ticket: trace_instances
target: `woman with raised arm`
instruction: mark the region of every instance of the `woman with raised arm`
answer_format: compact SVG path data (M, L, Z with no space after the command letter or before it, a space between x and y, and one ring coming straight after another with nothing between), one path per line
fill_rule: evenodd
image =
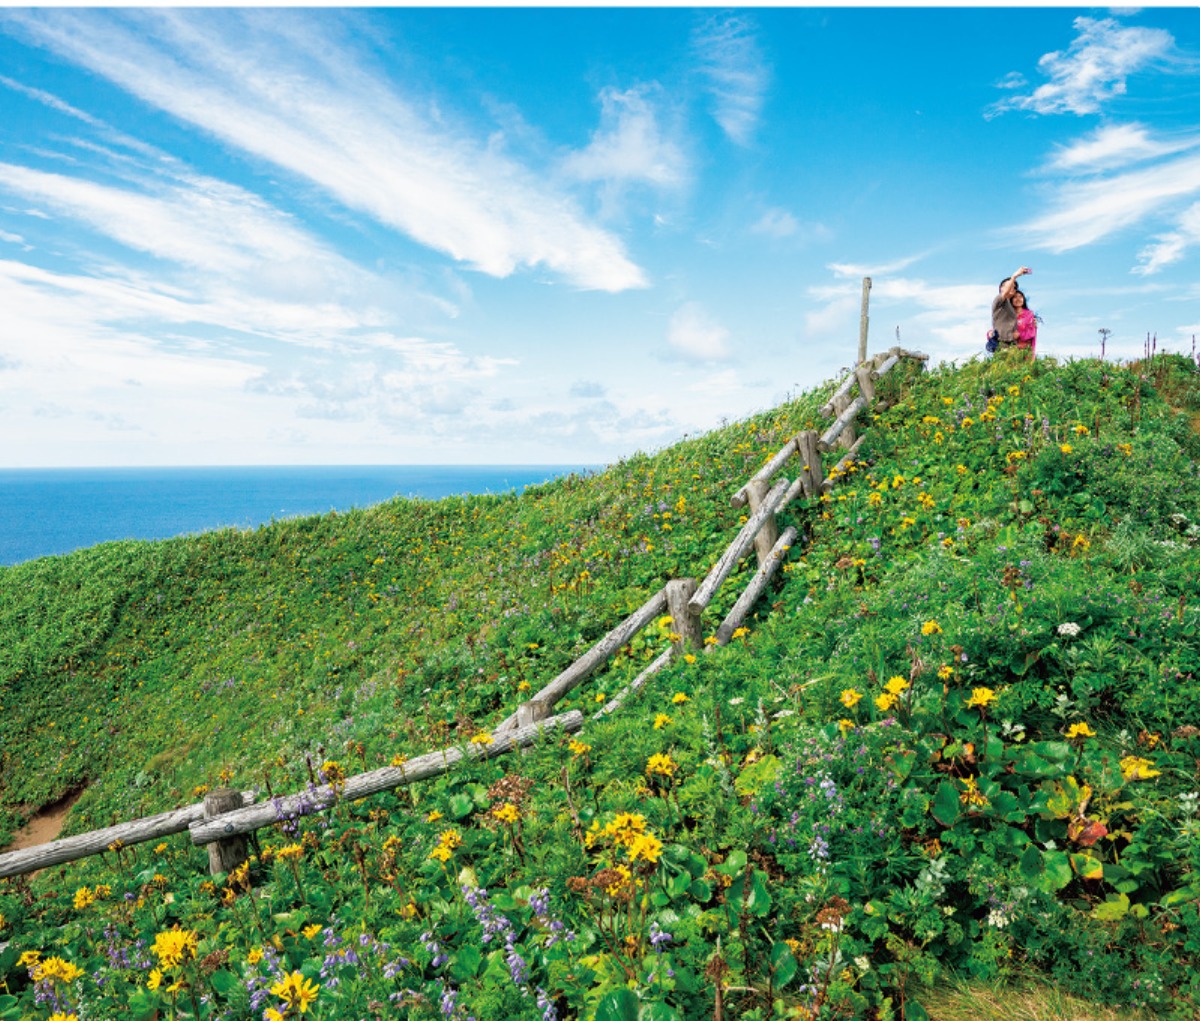
M1016 343L1017 311L1011 302L1015 293L1020 293L1016 282L1018 278L1032 272L1028 267L1022 266L1011 276L1001 281L998 294L992 303L992 327L997 335L999 346L1003 348L1010 347Z

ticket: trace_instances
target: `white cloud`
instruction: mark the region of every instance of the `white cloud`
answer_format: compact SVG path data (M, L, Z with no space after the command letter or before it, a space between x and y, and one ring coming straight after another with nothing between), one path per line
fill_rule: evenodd
M1149 66L1167 61L1172 55L1175 41L1169 32L1159 29L1123 26L1113 18L1097 20L1079 16L1073 23L1077 35L1066 52L1054 51L1045 54L1039 61L1038 67L1050 80L1026 95L1019 95L1000 101L991 109L996 113L1009 109L1029 110L1039 114L1072 113L1081 115L1099 112L1103 103L1125 93L1127 76ZM1011 81L1002 87L1012 87Z
M874 264L836 263L829 264L828 268L838 277L846 278L881 277L893 275L924 258L924 254L920 253L897 259L889 263Z
M688 357L706 361L717 361L727 359L731 354L728 344L730 332L712 317L699 303L689 302L678 309L671 318L668 328L667 341L674 350Z
M1139 263L1133 271L1140 275L1152 275L1164 267L1181 260L1189 249L1200 245L1200 201L1187 208L1179 218L1177 230L1160 235L1138 253Z
M1067 182L1058 189L1050 211L1006 232L1031 247L1060 253L1090 244L1118 231L1134 226L1149 216L1166 211L1177 202L1200 192L1200 155L1186 155L1146 168L1101 178Z
M715 102L714 117L727 136L737 144L748 145L758 124L770 73L755 37L753 24L744 16L711 16L693 35L693 45L699 60L699 69Z
M483 272L503 278L523 267L543 267L583 288L616 291L645 285L645 278L616 237L586 220L571 198L485 140L476 139L443 112L426 113L422 97L404 97L381 75L371 75L361 55L340 47L327 28L296 12L239 12L160 9L124 12L49 11L9 16L39 43L103 76L151 104L252 155L314 182L341 203Z
M25 239L20 235L6 231L0 229L0 240L12 244L25 245Z
M663 188L671 188L683 183L687 175L687 163L680 146L664 136L656 111L647 97L656 90L650 87L639 87L622 91L610 87L601 92L601 123L586 148L564 159L563 170L571 176L584 180L622 184L632 182L644 183Z
M1200 139L1191 138L1174 141L1168 141L1152 138L1146 126L1136 123L1120 125L1106 125L1083 137L1065 145L1058 145L1046 165L1047 170L1068 173L1087 173L1111 171L1130 164L1182 152L1200 145Z
M758 234L780 239L796 235L800 229L800 225L795 216L786 210L779 208L771 208L750 228L751 233Z

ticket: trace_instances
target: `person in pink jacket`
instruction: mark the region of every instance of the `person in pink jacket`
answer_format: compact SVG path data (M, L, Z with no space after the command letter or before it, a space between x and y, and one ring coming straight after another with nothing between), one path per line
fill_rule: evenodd
M1035 356L1037 333L1037 319L1032 310L1027 307L1025 294L1015 287L1011 299L1012 306L1016 313L1016 322L1014 332L1015 341L1019 350L1029 350L1031 359Z

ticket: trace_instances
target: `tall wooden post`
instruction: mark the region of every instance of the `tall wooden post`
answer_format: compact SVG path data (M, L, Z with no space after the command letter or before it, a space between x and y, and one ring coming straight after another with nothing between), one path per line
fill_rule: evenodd
M838 435L836 442L844 449L850 447L856 438L856 432L852 424L847 424ZM833 397L833 405L835 418L840 418L849 407L852 402L847 394Z
M668 612L672 619L672 631L681 636L681 641L673 646L673 659L689 651L697 651L703 648L700 624L700 615L691 609L688 604L697 589L697 582L691 578L669 580L666 585L667 606Z
M867 352L869 318L868 314L869 300L869 294L872 284L871 277L863 277L859 344L857 364L866 360Z
M229 872L247 859L246 839L243 835L237 834L228 838L215 841L208 845L210 876ZM241 792L228 788L217 788L207 793L204 798L204 819L211 819L227 812L243 807L243 798Z
M803 465L804 490L807 496L811 498L819 497L824 479L823 463L818 444L818 434L811 429L797 433L797 453Z
M770 558L772 550L779 537L775 514L770 514L755 536L754 543L758 562L760 566ZM765 499L769 489L768 481L751 479L746 485L748 501L752 513L758 510Z

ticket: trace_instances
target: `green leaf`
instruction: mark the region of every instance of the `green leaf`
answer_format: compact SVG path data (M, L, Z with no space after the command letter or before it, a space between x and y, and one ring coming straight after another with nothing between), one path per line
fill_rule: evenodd
M606 993L598 1003L595 1015L595 1021L639 1021L639 1007L637 997L627 988L622 987Z
M696 879L690 884L688 892L693 899L701 903L707 902L712 897L712 888L710 883L702 879Z
M450 971L459 981L465 981L475 977L482 963L482 956L478 948L468 944L460 949L455 955Z
M1124 917L1130 911L1130 899L1125 893L1109 895L1104 902L1095 906L1092 911L1092 916L1098 920L1107 921L1115 921Z
M772 947L771 956L771 966L774 984L778 988L784 987L794 977L798 970L798 964L791 950L785 942L778 942Z
M735 875L740 872L745 866L748 860L745 852L739 849L735 849L729 853L725 862L714 867L714 871L728 875Z
M943 780L939 786L935 795L932 807L932 813L935 819L944 826L952 827L959 817L960 813L959 809L960 805L959 793L951 781Z
M754 795L764 788L774 783L779 774L782 765L779 759L773 755L767 755L747 766L734 781L734 786L738 793L744 796Z
M449 807L452 818L457 819L462 819L471 813L475 807L473 798L469 794L459 793L451 796L449 800Z
M680 1016L675 1009L664 1003L656 1002L643 1004L638 1013L638 1021L680 1021Z

